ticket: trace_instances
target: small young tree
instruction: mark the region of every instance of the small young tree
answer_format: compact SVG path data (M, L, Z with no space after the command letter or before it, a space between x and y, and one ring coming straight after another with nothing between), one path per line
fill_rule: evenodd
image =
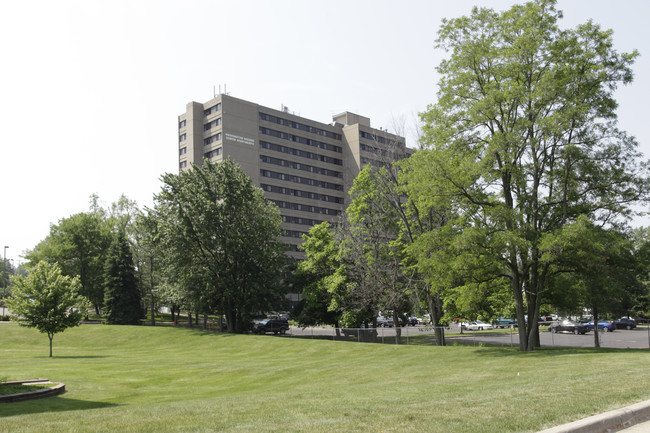
M22 326L33 327L48 335L50 346L50 357L52 357L53 336L70 327L78 326L89 308L89 301L78 293L81 287L78 277L73 278L63 275L58 265L40 261L27 276L16 276L12 278L14 285L12 296L7 302L15 318Z
M105 295L104 303L105 307L104 314L108 324L139 324L143 314L141 303L141 295L137 285L137 280L130 247L123 228L120 228L116 233L110 248L108 252L104 269Z

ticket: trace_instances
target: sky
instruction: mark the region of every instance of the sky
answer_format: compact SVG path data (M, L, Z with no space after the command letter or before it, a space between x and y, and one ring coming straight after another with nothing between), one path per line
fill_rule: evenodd
M229 1L165 0L23 0L5 2L0 20L0 125L4 135L0 141L0 246L15 266L24 261L23 255L49 234L50 225L89 208L89 197L96 193L107 207L124 194L142 208L153 205L153 196L161 190L161 174L178 172L177 118L191 101L207 102L219 88L233 96L279 110L282 105L304 117L327 123L339 112L350 111L370 118L373 127L393 128L397 123L412 127L418 114L435 102L438 76L434 70L446 54L434 46L441 20L469 14L474 5L506 10L517 1L497 0L355 0L233 0ZM559 26L569 29L590 19L613 32L616 49L621 53L637 49L641 55L634 64L635 82L617 90L619 126L638 139L642 153L650 157L647 102L650 96L650 3L645 0L559 0L558 7L565 15ZM416 147L412 134L407 132L407 146ZM648 226L643 219L634 224Z

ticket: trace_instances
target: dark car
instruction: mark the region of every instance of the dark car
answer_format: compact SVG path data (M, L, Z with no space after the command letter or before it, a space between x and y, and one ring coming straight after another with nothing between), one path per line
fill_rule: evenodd
M270 332L272 332L275 334L285 334L289 328L289 324L287 320L275 319L265 319L254 325L253 330L254 333L263 334Z
M584 324L568 320L563 320L558 322L553 322L549 327L549 331L554 333L561 332L571 332L575 334L584 334L589 331L589 328Z
M381 316L378 316L376 322L378 327L393 327L394 323L393 319Z
M634 320L627 318L621 318L614 321L614 326L618 329L625 329L630 330L636 328L636 323Z
M407 325L410 326L414 326L418 325L419 321L417 318L418 317L409 317L407 321Z

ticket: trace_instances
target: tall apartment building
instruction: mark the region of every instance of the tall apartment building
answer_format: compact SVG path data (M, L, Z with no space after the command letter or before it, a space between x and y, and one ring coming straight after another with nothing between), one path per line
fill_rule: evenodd
M401 159L408 154L404 138L370 126L370 119L356 114L345 112L335 116L330 125L291 114L288 109L277 110L222 94L205 103L189 102L184 113L178 116L179 156L179 170L189 169L192 164L201 165L205 159L217 162L229 157L238 163L255 184L264 190L266 197L279 206L283 221L283 241L287 246L287 254L300 259L305 255L297 246L302 243L302 237L311 227L324 221L335 222L349 204L348 191L358 173L366 164L381 165L388 160Z

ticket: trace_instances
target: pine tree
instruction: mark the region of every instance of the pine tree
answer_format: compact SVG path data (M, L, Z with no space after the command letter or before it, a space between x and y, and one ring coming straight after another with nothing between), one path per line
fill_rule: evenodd
M139 324L142 317L141 296L138 288L132 254L124 230L120 229L115 235L108 252L104 268L105 297L104 302L104 316L108 324Z

